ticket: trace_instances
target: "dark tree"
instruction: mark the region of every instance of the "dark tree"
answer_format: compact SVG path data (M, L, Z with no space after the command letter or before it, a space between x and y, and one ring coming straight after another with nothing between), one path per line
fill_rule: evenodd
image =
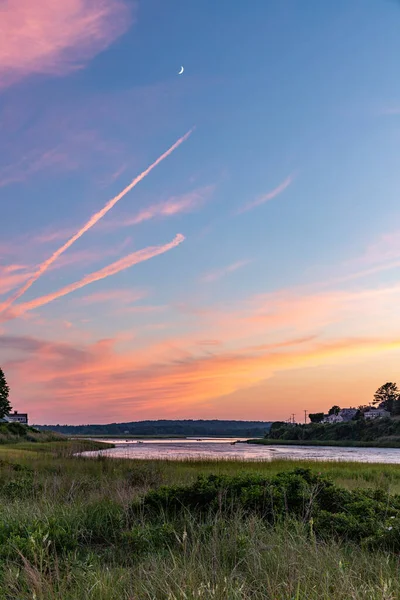
M328 415L338 415L341 410L341 408L339 406L335 405L334 406L333 405L329 411L328 410Z
M9 387L6 381L6 379L3 371L0 367L0 418L4 418L5 416L9 414L12 408L8 399L9 393Z
M396 383L388 382L383 385L375 392L374 397L373 404L377 405L382 408L392 413L398 408L398 402L400 397L400 393L398 389Z
M322 411L321 413L317 413L309 414L309 418L312 423L321 423L324 417L324 413Z

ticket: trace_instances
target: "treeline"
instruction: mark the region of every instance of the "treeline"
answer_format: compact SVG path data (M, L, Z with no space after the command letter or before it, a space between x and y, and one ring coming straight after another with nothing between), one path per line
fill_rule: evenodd
M342 441L383 442L387 441L400 442L400 422L389 418L366 421L362 419L339 423L313 423L305 425L295 425L282 422L276 422L272 424L269 432L265 437L272 440L317 441Z
M120 436L124 435L145 436L199 436L216 436L263 437L271 426L271 422L253 421L215 420L148 420L144 421L122 423L83 425L74 426L70 425L42 425L37 428L44 430L51 430L60 433L72 435L88 435L92 436L109 435Z

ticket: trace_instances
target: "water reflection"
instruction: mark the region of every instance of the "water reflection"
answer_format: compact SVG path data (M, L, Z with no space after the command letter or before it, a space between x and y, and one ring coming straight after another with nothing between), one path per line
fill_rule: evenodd
M237 440L226 438L212 439L204 438L200 439L164 439L140 440L106 440L109 442L115 444L115 448L83 453L84 456L96 456L101 455L118 458L135 459L202 460L200 459L223 460L266 461L277 459L312 460L323 461L351 461L367 463L381 463L400 464L400 449L384 448L373 448L335 447L322 446L318 447L302 446L268 446L233 443Z

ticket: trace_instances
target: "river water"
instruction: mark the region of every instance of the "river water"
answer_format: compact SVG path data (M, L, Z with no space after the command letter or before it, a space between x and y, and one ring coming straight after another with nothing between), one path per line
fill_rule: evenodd
M105 441L115 444L115 448L98 451L81 453L85 456L97 456L101 455L118 458L135 459L192 460L210 459L216 460L267 461L283 459L327 461L352 461L366 463L377 463L400 464L400 449L384 448L365 448L320 446L316 447L304 446L271 446L244 444L231 444L234 440L225 438L213 439L202 438L204 439L155 439L142 441L132 440L110 439L97 441Z

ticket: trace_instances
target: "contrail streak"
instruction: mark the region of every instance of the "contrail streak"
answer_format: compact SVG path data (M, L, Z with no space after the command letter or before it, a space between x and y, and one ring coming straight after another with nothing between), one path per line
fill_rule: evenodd
M235 214L241 214L258 206L268 201L273 199L283 192L294 180L295 174L291 174L278 186L266 194L240 208Z
M77 231L68 241L57 250L45 261L40 265L38 269L19 290L0 306L0 312L6 310L30 288L64 252L69 248L101 219L114 207L117 202L121 199L149 174L152 170L166 158L185 141L186 141L194 129L188 131L185 135L180 138L163 154L145 170L141 173L126 187L117 195L107 202L105 206L91 217L82 228Z
M12 317L17 317L21 314L47 304L57 299L67 295L92 283L116 274L132 266L150 259L166 252L177 246L183 242L185 238L182 234L177 234L173 240L165 245L148 247L130 254L96 272L88 275L76 282L66 286L55 292L16 306L13 310Z

